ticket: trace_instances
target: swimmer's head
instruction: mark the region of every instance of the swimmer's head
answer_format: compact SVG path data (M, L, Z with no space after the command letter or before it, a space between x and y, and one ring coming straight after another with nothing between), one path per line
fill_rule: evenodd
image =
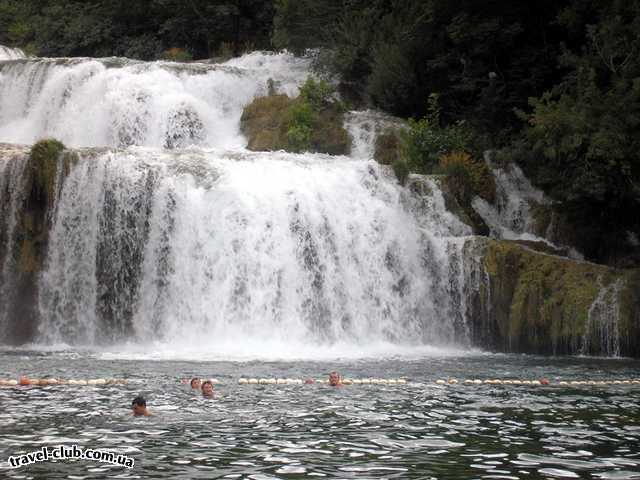
M340 385L340 377L338 373L334 371L329 374L329 385L334 386Z
M141 396L137 396L132 402L132 409L133 415L138 416L142 416L146 415L146 400Z
M191 388L194 389L200 389L201 387L201 381L199 378L195 377L191 379L190 384Z
M203 396L210 397L214 396L213 395L213 385L211 381L207 380L208 381L203 382L201 387Z

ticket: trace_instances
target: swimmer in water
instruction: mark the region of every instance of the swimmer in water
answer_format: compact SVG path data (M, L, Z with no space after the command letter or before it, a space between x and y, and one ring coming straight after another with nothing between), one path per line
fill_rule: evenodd
M340 375L336 372L334 371L329 374L329 385L333 387L340 387L343 385L341 381Z
M132 412L133 416L149 416L152 414L148 410L146 404L146 400L141 396L137 396L132 402Z
M195 390L199 390L201 387L201 381L199 378L195 377L191 379L190 384L191 388Z
M211 381L207 380L203 382L201 388L203 397L212 398L213 396L213 385Z

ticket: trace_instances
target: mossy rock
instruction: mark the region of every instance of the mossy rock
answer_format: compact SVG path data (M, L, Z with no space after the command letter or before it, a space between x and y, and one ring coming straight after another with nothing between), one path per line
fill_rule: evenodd
M489 279L485 302L488 306L495 326L493 347L503 351L548 354L579 354L585 335L589 335L589 311L601 290L619 281L624 287L619 297L620 307L619 325L622 354L638 354L638 344L640 340L640 321L638 317L640 275L586 262L580 262L552 255L536 252L514 242L487 240L483 263Z
M379 163L385 165L392 165L400 159L400 136L398 130L390 128L382 132L377 136L375 144L374 159Z
M59 162L61 154L65 148L63 144L59 141L54 139L46 139L38 142L31 148L28 174L31 176L34 192L38 197L45 198L48 203L52 202L55 196L55 189L57 181Z
M303 148L292 142L289 133L291 129L291 112L303 105L304 100L300 98L293 99L285 95L277 94L257 98L250 104L245 107L241 119L241 129L248 140L247 149L255 151L272 151L281 150L296 152L303 150L334 155L344 155L350 152L350 138L343 126L343 112L339 107L330 105L318 111L314 111L312 123L307 140L307 145Z

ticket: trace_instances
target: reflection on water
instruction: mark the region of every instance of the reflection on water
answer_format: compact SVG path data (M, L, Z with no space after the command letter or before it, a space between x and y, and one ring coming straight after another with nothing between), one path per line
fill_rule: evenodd
M640 377L639 361L586 359L544 359L535 357L486 355L409 360L309 362L201 362L105 360L82 353L7 351L0 354L0 378L13 378L24 372L34 376L72 378L123 377L137 380L127 385L86 386L0 387L0 478L249 478L253 479L322 477L341 478L426 478L455 479L576 478L621 479L640 478L640 389L636 386L618 386L573 388L529 386L434 386L436 377L493 378L610 379ZM9 456L63 443L92 448L106 448L135 457L136 463L132 470L89 461L47 463L11 470L6 462ZM293 377L318 376L334 369L353 377L391 377L405 375L413 381L406 385L360 385L334 389L320 385L237 385L237 377ZM207 400L193 393L178 379L194 375L213 376L225 383L216 387L216 400ZM132 398L140 393L146 397L154 417L132 418L128 409Z

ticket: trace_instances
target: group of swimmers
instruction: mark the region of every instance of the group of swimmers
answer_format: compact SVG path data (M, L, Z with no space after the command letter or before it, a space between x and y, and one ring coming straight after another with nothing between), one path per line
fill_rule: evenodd
M204 398L213 398L214 392L213 382L209 380L202 381L199 377L194 377L189 382L192 390L200 390ZM148 409L144 397L138 395L132 402L132 415L137 416L150 416L151 414ZM334 387L341 387L343 384L340 376L336 371L329 373L328 385ZM315 380L311 379L305 380L305 384L311 384L315 383Z

